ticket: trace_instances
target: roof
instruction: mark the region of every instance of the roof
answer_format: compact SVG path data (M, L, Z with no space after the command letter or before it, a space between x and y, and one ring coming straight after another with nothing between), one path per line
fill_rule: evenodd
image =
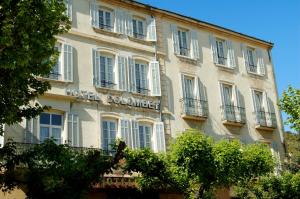
M155 7L151 5L142 3L135 0L125 0L134 4L136 4L154 10L167 13L172 15L176 15L193 21L199 23L209 26L210 26L227 31L240 35L240 36L255 40L261 42L262 42L273 47L274 43L252 36L236 31L231 29L227 28L214 24L204 21L191 17L181 14L171 11Z

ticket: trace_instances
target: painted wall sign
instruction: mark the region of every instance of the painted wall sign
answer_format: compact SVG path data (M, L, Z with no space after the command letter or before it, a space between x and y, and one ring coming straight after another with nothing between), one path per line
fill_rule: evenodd
M158 101L154 102L154 101L139 99L138 99L131 97L126 98L124 97L117 97L109 95L108 94L108 99L107 97L108 103L111 103L125 105L132 107L147 108L149 109L160 110L160 102Z
M100 98L97 93L87 91L83 91L78 89L68 89L67 88L66 93L68 96L73 96L78 98L76 99L80 99L94 101L100 101Z

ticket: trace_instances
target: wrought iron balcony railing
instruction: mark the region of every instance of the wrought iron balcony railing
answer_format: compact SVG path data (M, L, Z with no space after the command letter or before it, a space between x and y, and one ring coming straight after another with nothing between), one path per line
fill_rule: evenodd
M275 113L273 113L262 111L256 111L255 113L256 119L256 123L258 126L265 127L276 128L277 126L276 117Z
M246 121L245 108L231 105L223 105L221 106L222 116L222 120L225 121L241 123L245 123Z
M114 29L114 27L110 25L102 24L100 22L99 27L100 29L110 31L112 32Z
M226 65L227 59L228 58L224 57L218 55L218 64L222 65Z
M187 56L191 55L190 54L190 49L189 49L185 47L180 46L179 51L180 49L180 55Z
M146 39L146 35L136 32L133 32L133 34L134 38L141 39L141 40L145 40Z
M208 115L208 105L207 101L203 100L196 99L190 98L184 98L180 100L181 104L181 106L182 114L190 116L201 117L207 117Z

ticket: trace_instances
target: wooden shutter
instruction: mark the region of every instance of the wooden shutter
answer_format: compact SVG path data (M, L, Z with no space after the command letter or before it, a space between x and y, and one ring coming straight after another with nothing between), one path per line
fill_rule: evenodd
M250 71L249 64L248 56L247 47L243 44L241 44L241 48L244 60L246 70L249 72Z
M205 90L203 83L201 82L199 77L197 77L196 80L196 99L198 100L197 102L197 106L195 107L198 107L199 113L201 115L205 115L205 109L207 108L205 103L202 102L206 101L206 97Z
M225 43L226 43L227 53L227 66L230 68L234 68L236 66L235 57L234 50L232 44L232 42L228 40L226 40Z
M134 59L130 57L128 57L128 61L129 75L129 83L130 91L132 92L136 92L136 78L135 63Z
M92 27L94 27L98 28L99 26L99 11L98 13L99 8L97 3L96 0L92 0L90 3L90 7L91 23Z
M216 64L218 64L218 55L217 51L216 38L212 35L210 33L209 38L210 43L212 54L213 62Z
M191 58L195 59L199 59L200 57L200 51L199 46L198 35L197 31L193 30L191 30L190 33L190 39L191 37L190 41L192 42L190 42L191 46L190 44L191 54Z
M156 21L154 17L152 16L150 17L148 17L147 20L147 37L148 41L157 41L156 26Z
M100 52L95 49L92 50L93 58L92 57L93 61L93 85L97 87L100 87L101 84L99 83L101 82L100 79Z
M140 148L140 142L139 133L139 129L138 122L134 120L131 121L131 126L132 142L132 147L133 149L137 149Z
M180 54L179 42L179 38L177 26L173 24L170 25L171 29L173 44L174 54Z
M263 56L262 50L260 49L256 49L255 52L256 50L257 65L258 69L258 73L261 75L265 75L265 66Z
M72 20L72 7L73 1L71 0L64 0L64 1L66 8L66 14L69 18L71 22Z
M130 13L126 13L126 18L125 16L126 20L126 31L128 36L133 36L133 28L132 15Z
M153 140L153 148L155 152L165 152L166 150L165 141L164 124L163 122L158 122L154 123Z
M121 135L121 139L126 143L127 147L132 148L132 141L130 129L130 121L126 119L122 119L124 118L120 119L120 125Z
M233 87L234 95L236 99L235 98L234 104L236 107L234 108L236 120L240 122L241 120L242 122L242 115L243 113L241 111L240 106L241 108L240 96L240 92L235 84Z
M118 56L118 80L119 80L118 82L119 90L126 91L127 91L127 62L126 64L127 58L123 56Z
M73 50L72 46L68 45L69 44L64 44L63 46L64 58L63 63L64 61L64 80L72 82L73 80Z
M150 80L151 92L151 96L161 96L161 92L160 77L160 71L159 62L157 61L151 61L149 65L150 65Z
M68 140L70 145L72 146L79 147L79 141L80 143L79 136L79 118L77 114L74 114L70 113L67 115L68 119Z
M115 12L115 16L114 31L121 34L126 34L126 15L124 11L119 9L116 9Z

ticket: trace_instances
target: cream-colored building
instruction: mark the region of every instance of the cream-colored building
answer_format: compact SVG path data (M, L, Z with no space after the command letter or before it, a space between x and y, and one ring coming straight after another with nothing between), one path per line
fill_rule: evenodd
M129 0L68 0L68 13L72 21L72 28L67 34L57 36L57 48L61 52L58 62L49 76L41 78L51 82L52 88L44 96L40 96L35 102L52 107L35 119L24 121L17 125L5 127L6 138L12 138L17 142L38 143L52 136L59 143L69 143L74 146L83 147L95 147L110 150L110 143L119 137L126 141L131 148L142 148L149 147L157 152L166 150L170 138L175 138L177 134L189 128L196 128L217 139L240 139L243 143L263 142L269 144L275 155L283 154L283 128L280 112L276 105L278 99L271 56L272 43L268 42L211 24Z

